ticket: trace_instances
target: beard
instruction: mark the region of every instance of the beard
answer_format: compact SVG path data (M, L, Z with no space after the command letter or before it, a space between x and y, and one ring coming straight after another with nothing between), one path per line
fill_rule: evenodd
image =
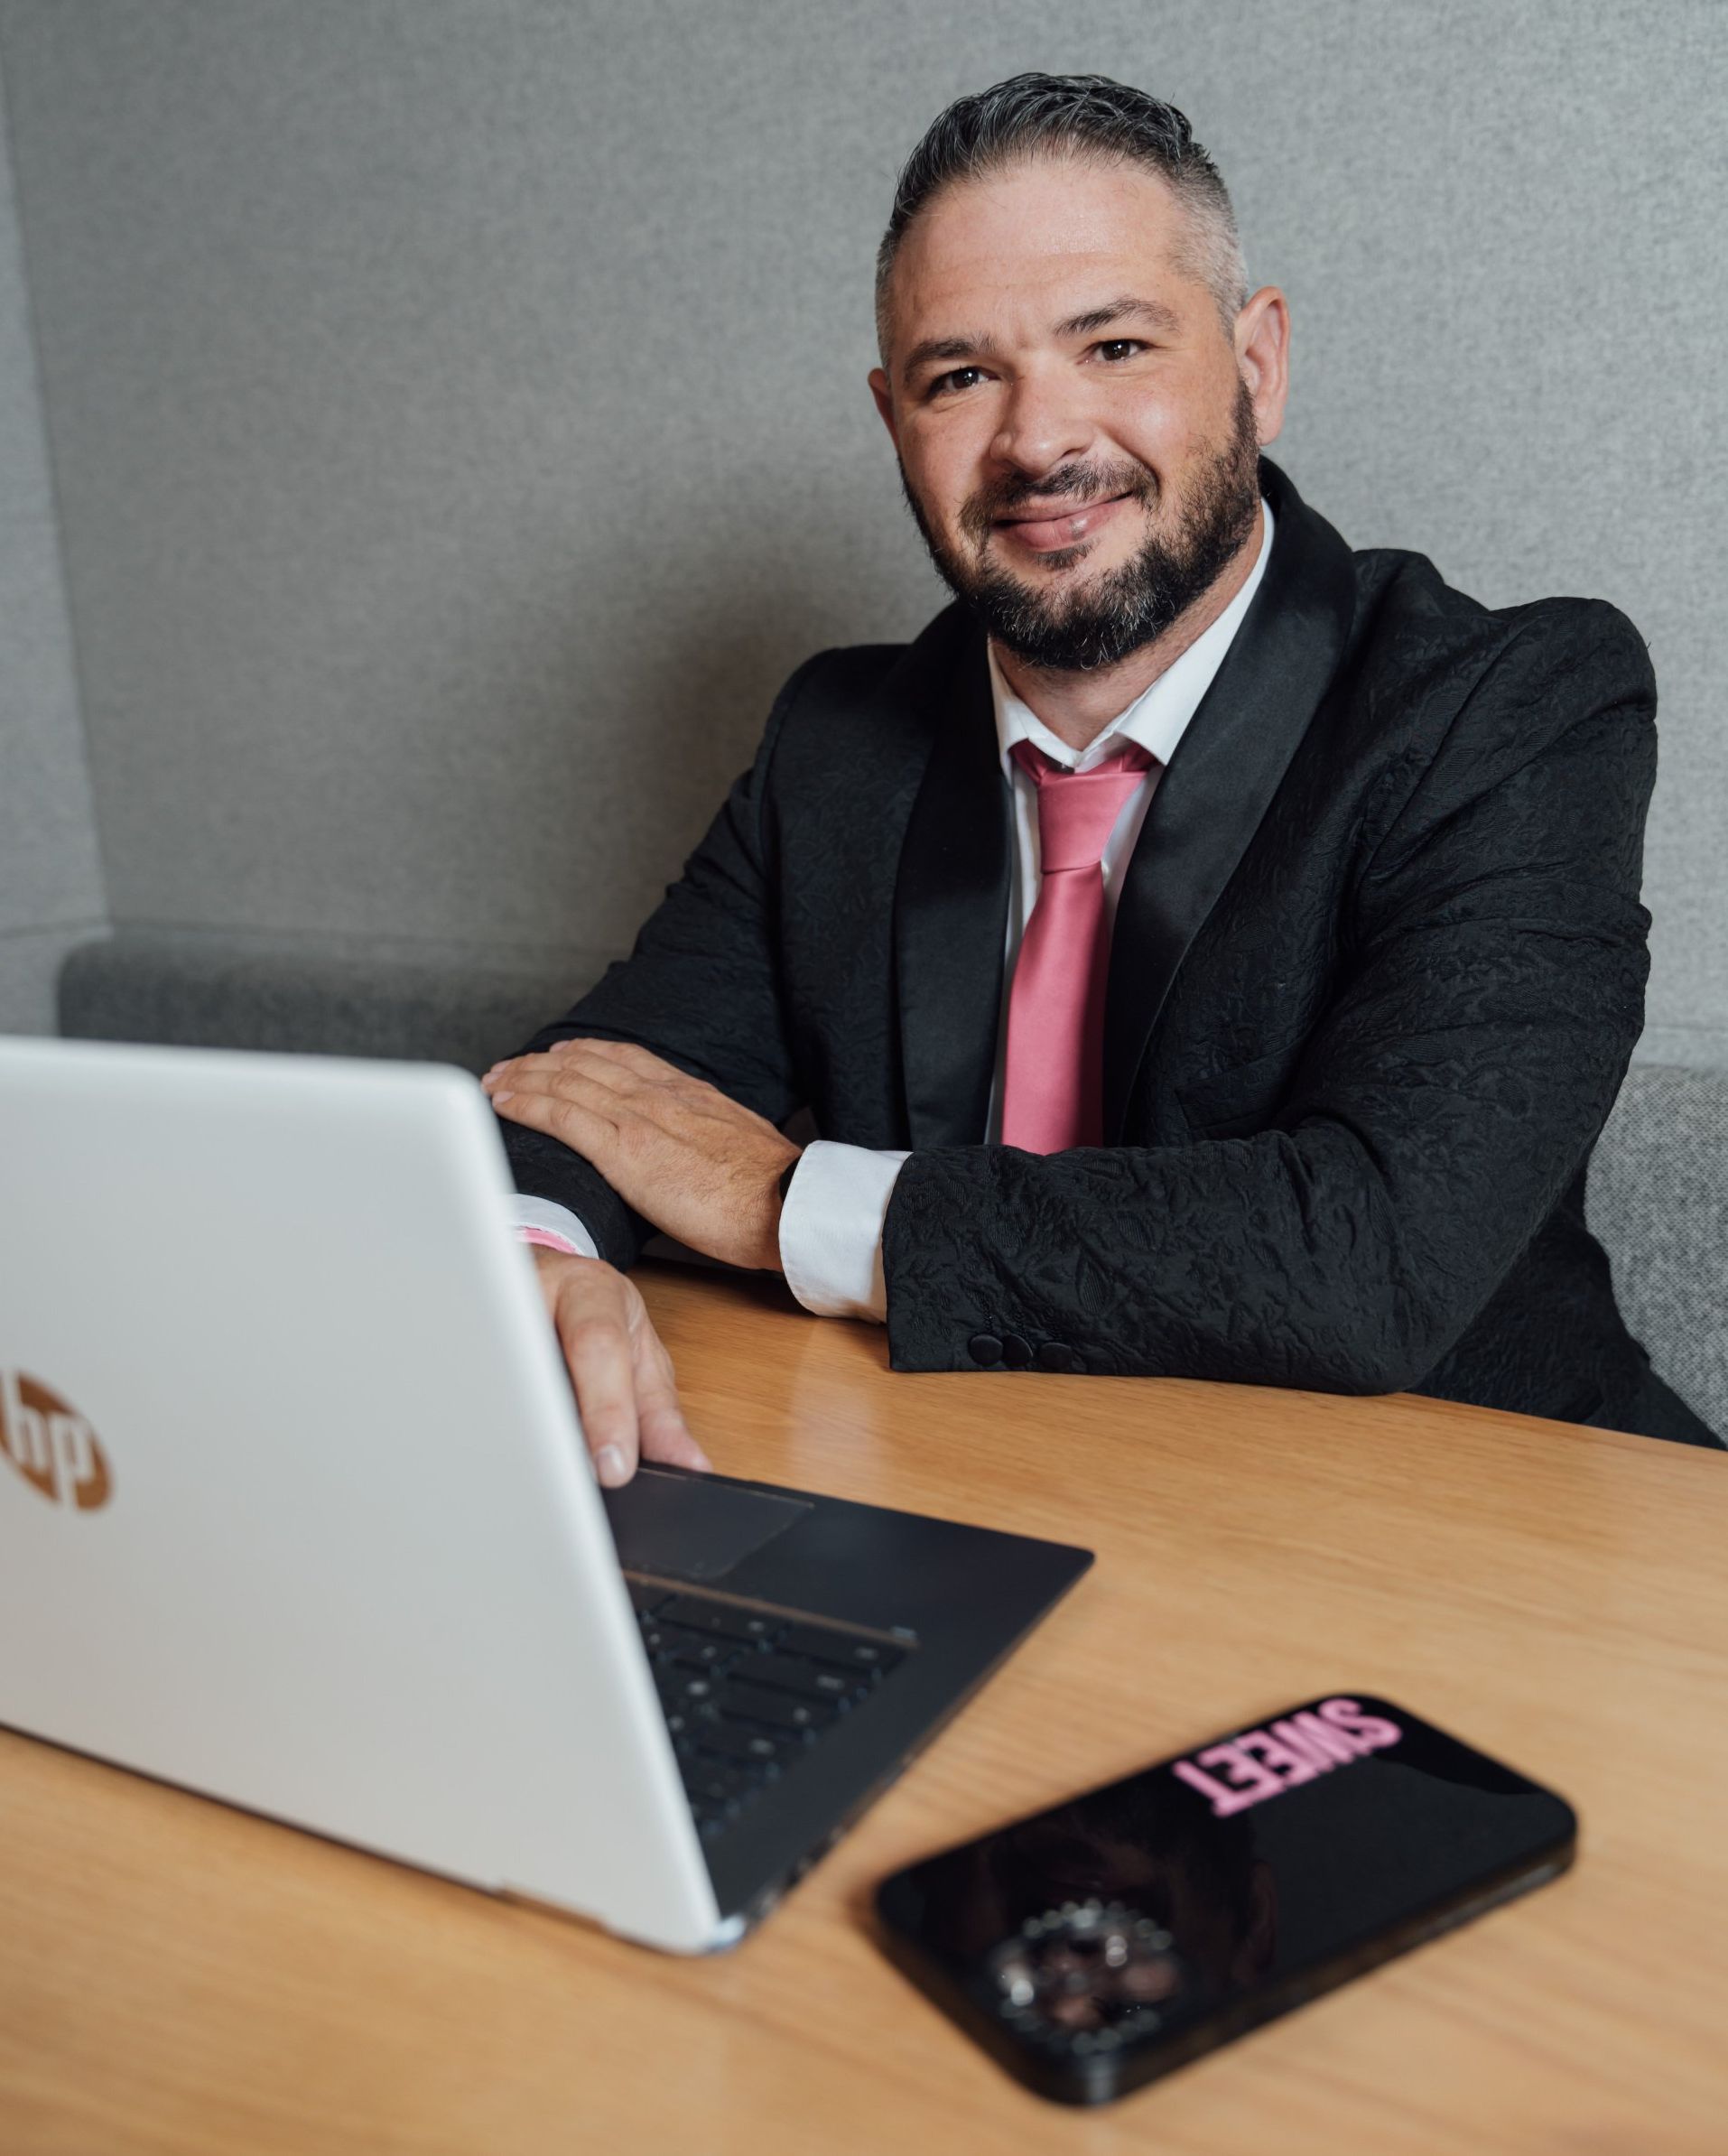
M1252 399L1240 378L1230 437L1203 467L1178 508L1173 533L1150 533L1133 560L1073 590L1039 590L1000 566L964 559L931 524L901 469L906 501L937 571L956 596L973 609L989 636L1029 667L1064 673L1110 667L1160 637L1212 583L1251 533L1259 507L1259 443ZM1108 464L1073 463L1037 481L1014 477L970 498L959 520L981 555L995 520L1025 501L1071 495L1088 501L1123 494L1150 507L1162 491L1154 475L1139 463ZM1078 558L1079 547L1044 557L1056 570Z

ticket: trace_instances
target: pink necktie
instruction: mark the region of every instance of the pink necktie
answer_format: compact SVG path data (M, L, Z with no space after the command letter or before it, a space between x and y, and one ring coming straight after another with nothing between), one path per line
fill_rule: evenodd
M1015 760L1038 785L1041 887L1020 947L1009 999L1001 1136L1004 1144L1043 1154L1102 1143L1102 1036L1109 948L1101 858L1117 817L1157 759L1134 742L1084 773L1065 770L1023 740L1010 750Z

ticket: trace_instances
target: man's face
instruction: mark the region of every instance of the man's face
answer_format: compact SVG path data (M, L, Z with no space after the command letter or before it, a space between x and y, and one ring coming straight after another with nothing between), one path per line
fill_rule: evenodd
M1283 295L1261 291L1227 331L1211 291L1184 261L1188 215L1157 175L1141 167L1045 159L946 188L927 205L904 237L888 291L888 351L871 385L897 450L908 500L940 572L1001 643L1029 664L1061 669L1111 665L1160 635L1215 579L1256 528L1258 451L1281 423L1285 382Z

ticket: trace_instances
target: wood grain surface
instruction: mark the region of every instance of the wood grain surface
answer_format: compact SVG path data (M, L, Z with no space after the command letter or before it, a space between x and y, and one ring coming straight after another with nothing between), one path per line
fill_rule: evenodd
M676 1358L691 1420L724 1471L1087 1544L1098 1565L980 1696L755 1937L730 1956L682 1963L9 1734L0 1734L0 2150L7 2156L300 2156L618 2151L634 2156L1129 2151L1399 2156L1435 2151L1722 2152L1728 2148L1728 1465L1688 1448L1406 1398L1358 1400L1180 1382L1009 1374L892 1375L879 1330L806 1317L776 1286L647 1267L638 1278ZM1297 2012L1107 2111L1066 2112L1021 2092L882 1961L863 1916L873 1882L915 1856L1317 1692L1384 1694L1560 1789L1583 1814L1582 1855L1571 1876Z

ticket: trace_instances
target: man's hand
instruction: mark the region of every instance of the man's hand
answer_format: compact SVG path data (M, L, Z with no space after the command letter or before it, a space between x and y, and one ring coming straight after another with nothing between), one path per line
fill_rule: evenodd
M653 1328L638 1290L627 1278L603 1261L534 1246L534 1254L543 1295L570 1372L584 1433L600 1482L609 1487L622 1485L633 1476L639 1459L707 1470L712 1465L691 1435L679 1406L670 1356Z
M748 1269L779 1271L779 1179L801 1150L762 1118L637 1045L578 1038L497 1065L481 1082L499 1114L557 1138L590 1162L619 1195L663 1232L721 1262Z

